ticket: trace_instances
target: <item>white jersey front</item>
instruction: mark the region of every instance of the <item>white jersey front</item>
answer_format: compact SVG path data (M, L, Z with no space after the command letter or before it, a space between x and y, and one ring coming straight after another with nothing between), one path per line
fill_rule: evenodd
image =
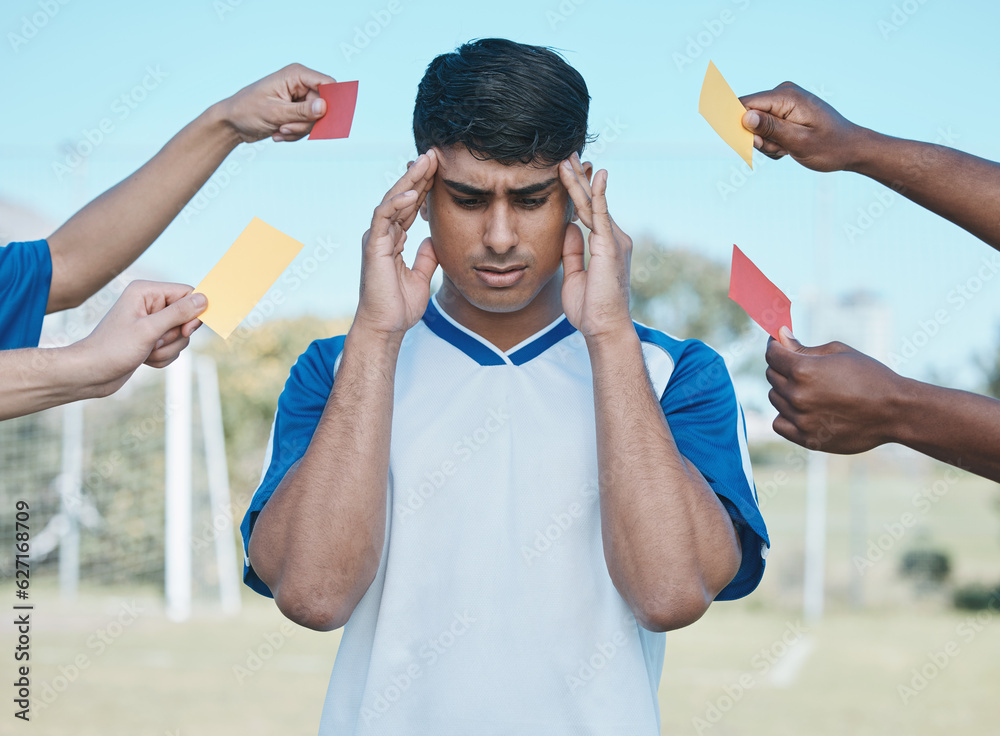
M397 365L391 441L385 543L376 577L345 626L323 710L320 734L462 735L479 734L659 734L657 690L664 657L664 635L642 629L608 576L601 535L592 372L585 341L564 317L505 353L447 317L432 300L423 318L404 338ZM680 341L637 324L650 376L680 451L701 470L733 518L743 545L743 566L720 598L746 596L759 582L768 541L749 471L742 417L722 358L698 341ZM246 546L256 517L290 466L304 454L329 396L344 337L315 341L296 363L280 399L264 474L242 526ZM271 593L248 565L245 582L263 594Z

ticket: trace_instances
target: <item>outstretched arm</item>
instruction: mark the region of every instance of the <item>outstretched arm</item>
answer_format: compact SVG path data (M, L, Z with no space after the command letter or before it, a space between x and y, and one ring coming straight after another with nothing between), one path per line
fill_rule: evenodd
M562 299L567 318L586 338L593 371L602 534L606 564L614 584L643 627L657 632L684 627L701 617L718 594L736 576L741 560L739 541L729 514L699 470L681 454L647 374L640 342L629 312L629 270L632 242L607 213L607 171L595 173L593 187L576 154L560 166L560 177L569 192L581 221L591 230L589 262L585 270L583 234L575 224L568 225L563 255L564 277Z
M789 81L773 89L739 98L748 109L743 118L743 125L754 134L754 145L772 159L788 155L806 167L818 171L846 170L863 174L894 189L913 201L960 226L993 247L1000 250L1000 164L940 145L896 138L861 127L847 120L824 101Z
M783 329L780 342L770 339L765 356L769 366L765 375L772 387L768 397L779 413L772 426L779 435L810 449L840 454L856 454L890 442L902 444L930 456L1000 483L1000 401L968 392L938 387L900 376L881 363L839 342L811 348L803 346Z
M164 230L239 143L257 141L269 136L277 140L297 140L310 131L313 123L326 113L326 103L318 95L318 86L335 80L295 63L251 85L208 109L171 139L149 162L111 189L103 193L68 220L48 238L53 267L47 313L78 306L133 262Z
M34 348L0 351L0 420L10 419L81 399L107 396L120 388L142 363L164 368L188 345L190 335L201 323L195 318L204 311L207 303L203 294L190 294L192 288L186 285L137 281L130 284L90 336L70 346L59 348Z
M355 318L344 345L340 366L324 410L304 455L287 473L257 517L249 542L249 558L255 572L271 591L280 610L294 622L320 631L343 627L372 582L380 562L384 540L389 453L396 361L403 336L421 317L428 304L430 280L437 263L429 237L418 247L412 271L402 259L404 239L433 180L437 154L432 150L418 158L375 210L370 230L364 235L360 302Z

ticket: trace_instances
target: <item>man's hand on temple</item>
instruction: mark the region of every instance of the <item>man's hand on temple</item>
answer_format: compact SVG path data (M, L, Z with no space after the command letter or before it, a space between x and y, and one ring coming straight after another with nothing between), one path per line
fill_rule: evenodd
M576 153L561 163L559 169L560 178L569 193L579 219L591 230L589 241L590 261L584 269L584 241L580 228L574 223L568 224L563 251L564 280L562 290L562 302L567 318L589 340L606 338L627 329L629 334L635 334L629 311L631 238L623 232L609 215L606 194L608 174L604 169L593 176L593 183Z

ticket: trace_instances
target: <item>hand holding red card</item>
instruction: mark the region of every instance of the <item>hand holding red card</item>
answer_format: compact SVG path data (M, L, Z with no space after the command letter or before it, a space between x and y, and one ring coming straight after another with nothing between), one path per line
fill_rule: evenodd
M320 97L327 102L327 113L315 123L308 139L332 139L349 137L356 105L358 89L358 80L339 83L321 84L318 89Z
M790 310L791 303L787 296L770 281L734 244L733 249L729 297L738 303L748 314L751 318L774 338L779 339L778 332L782 326L792 328Z

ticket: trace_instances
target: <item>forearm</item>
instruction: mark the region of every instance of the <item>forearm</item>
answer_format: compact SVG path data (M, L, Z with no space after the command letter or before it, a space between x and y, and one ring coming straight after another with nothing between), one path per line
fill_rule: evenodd
M222 103L210 108L179 132L147 163L121 182L92 201L61 226L48 240L53 262L53 273L47 312L51 313L78 305L95 293L136 259L165 229L241 140L234 129L225 122Z
M278 607L291 619L312 629L327 630L343 626L377 572L384 540L389 451L395 367L400 341L386 341L352 329L346 340L341 363L329 401L308 448L297 467L291 469L259 515L250 540L249 556L256 572L273 592Z
M0 375L3 379L0 383L0 421L22 416L74 401L106 395L101 383L90 380L91 369L79 345L62 348L32 348L16 350L0 351Z
M729 515L700 472L680 454L647 375L638 338L634 333L590 348L594 379L602 530L606 563L616 586L643 626L654 631L683 627L700 617L714 598L734 577L740 565L739 543Z
M935 386L909 379L901 379L894 424L894 437L895 441L934 458L1000 483L1000 401L968 392Z
M913 201L960 226L993 247L1000 250L1000 164L940 145L896 138L866 130L861 137L862 143L857 162L850 168L894 189Z

